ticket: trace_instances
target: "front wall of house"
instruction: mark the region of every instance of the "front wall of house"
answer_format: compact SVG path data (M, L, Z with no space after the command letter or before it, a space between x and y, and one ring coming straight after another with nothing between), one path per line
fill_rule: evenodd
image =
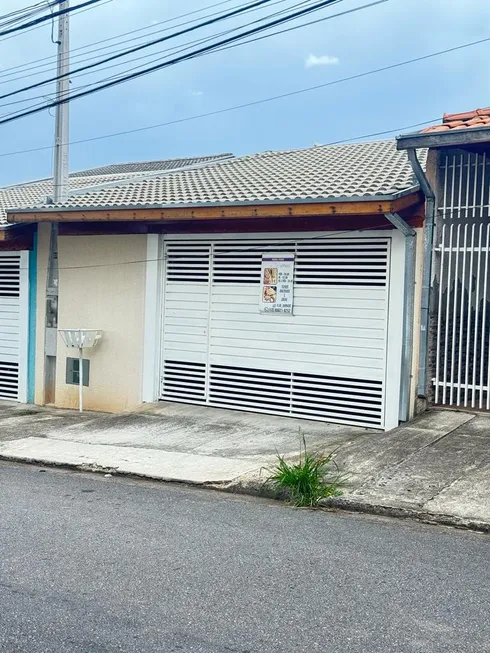
M132 408L141 403L141 388L146 257L146 236L135 235L102 236L60 236L58 241L60 274L58 328L90 328L104 330L103 339L94 350L85 349L84 356L90 360L90 376L89 387L84 388L84 409L115 412ZM77 357L77 350L67 348L58 336L55 405L61 408L78 408L78 386L66 384L66 357ZM40 274L39 293L38 365L36 402L42 403L44 333L44 303L45 279ZM41 267L46 267L49 233L48 229L40 235Z

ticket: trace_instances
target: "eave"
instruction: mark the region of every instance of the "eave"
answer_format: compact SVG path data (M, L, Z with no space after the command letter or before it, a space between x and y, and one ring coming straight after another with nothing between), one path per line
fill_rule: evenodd
M114 207L99 207L83 209L77 208L30 210L21 210L8 213L7 218L10 223L59 222L105 222L112 221L153 222L240 219L250 219L315 216L369 215L394 213L418 204L422 197L418 189L410 189L409 193L387 198L344 200L278 203L236 204L206 206L202 205L185 205L170 207Z
M471 145L476 145L484 143L490 143L490 127L484 127L482 128L471 128L457 129L425 133L418 133L399 136L396 140L398 150L403 150L415 148L465 147Z

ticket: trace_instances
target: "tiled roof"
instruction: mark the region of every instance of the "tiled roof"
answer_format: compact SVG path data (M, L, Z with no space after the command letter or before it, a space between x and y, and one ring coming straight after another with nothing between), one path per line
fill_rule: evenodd
M232 154L219 154L221 155L129 163L111 165L79 172L71 173L69 177L69 183L70 193L84 188L131 179L147 174L149 170L154 171L163 171L193 165L203 164L208 162L232 157ZM7 224L6 215L7 211L14 208L19 209L45 205L48 197L53 194L52 178L48 178L31 182L0 188L0 226Z
M168 159L156 161L136 162L109 165L74 173L72 176L77 177L93 176L98 175L150 172L167 170L195 165L232 157L233 155L229 153L224 154L186 158Z
M405 152L397 151L394 140L343 145L317 146L311 148L276 152L269 152L211 163L195 168L152 175L113 183L74 194L57 207L47 205L43 208L94 208L101 207L116 208L154 206L216 205L235 203L288 202L367 199L390 197L418 187ZM420 156L422 163L426 160L424 150Z
M464 113L444 114L442 124L431 126L421 131L421 133L444 132L455 130L477 128L490 127L490 108L486 108Z

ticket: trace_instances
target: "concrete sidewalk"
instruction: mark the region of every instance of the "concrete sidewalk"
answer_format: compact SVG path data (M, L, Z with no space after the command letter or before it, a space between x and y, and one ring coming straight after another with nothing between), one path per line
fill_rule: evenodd
M300 428L305 435L309 447L333 449L366 433L367 429L205 407L160 402L148 405L141 412L116 415L20 407L14 407L10 404L0 404L0 458L13 460L62 465L108 472L135 474L161 480L201 484L226 484L244 476L265 477L263 470L276 460L277 453L288 456L297 456L301 440Z
M62 465L96 471L132 474L163 480L208 485L231 491L257 493L263 489L268 467L276 460L277 453L292 458L298 455L301 428L309 449L336 452L336 461L348 475L349 483L342 497L330 501L329 505L339 508L414 517L426 520L490 530L490 417L455 411L429 411L407 425L386 433L316 422L187 405L161 403L148 406L139 413L109 415L0 404L0 459Z

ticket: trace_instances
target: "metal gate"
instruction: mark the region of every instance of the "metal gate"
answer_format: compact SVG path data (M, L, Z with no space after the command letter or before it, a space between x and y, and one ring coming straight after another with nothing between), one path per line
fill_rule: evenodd
M439 171L441 201L438 210L438 231L435 243L435 273L434 294L435 310L433 314L431 329L433 334L432 361L434 373L434 400L437 404L490 410L489 374L490 366L490 304L489 263L490 233L489 214L490 192L490 162L485 154L458 152L443 154Z
M397 391L399 380L387 383L387 346L391 239L386 237L372 238L342 238L282 240L259 237L240 240L179 240L166 242L164 249L165 269L164 274L163 325L160 399L203 404L373 427L386 427L386 389ZM294 315L266 315L258 313L262 256L269 251L295 254Z

